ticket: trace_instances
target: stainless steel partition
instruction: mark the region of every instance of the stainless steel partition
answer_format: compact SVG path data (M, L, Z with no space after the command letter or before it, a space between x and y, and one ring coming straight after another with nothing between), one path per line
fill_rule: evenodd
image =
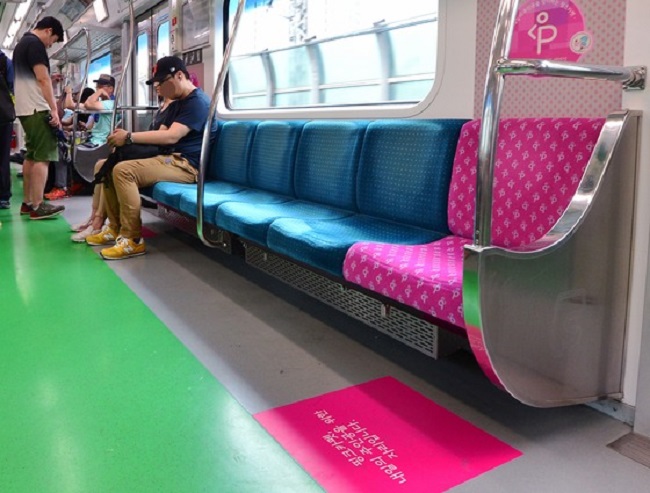
M480 136L474 244L466 247L463 287L463 302L470 343L480 365L492 381L526 404L545 407L572 404L620 394L621 386L633 225L638 115L624 111L611 114L605 124L577 192L561 219L547 235L533 244L519 249L507 249L491 246L492 190L500 105L506 76L529 75L618 81L627 89L645 89L646 67L613 67L541 60L511 60L507 58L518 8L519 0L501 0L487 76Z
M553 229L536 243L517 249L473 245L466 247L463 294L465 315L470 344L480 364L493 381L524 403L542 407L572 404L620 394L633 227L637 124L638 117L628 112L618 112L608 118L581 183L567 210Z

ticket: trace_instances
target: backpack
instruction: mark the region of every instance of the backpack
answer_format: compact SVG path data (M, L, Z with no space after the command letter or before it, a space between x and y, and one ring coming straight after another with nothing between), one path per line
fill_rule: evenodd
M7 68L8 60L6 56L3 52L0 52L0 125L3 125L11 123L15 120L16 116L13 95L10 90L7 78Z

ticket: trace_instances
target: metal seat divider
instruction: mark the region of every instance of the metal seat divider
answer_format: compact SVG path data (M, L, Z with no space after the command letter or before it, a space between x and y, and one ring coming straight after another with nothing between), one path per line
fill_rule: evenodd
M212 96L207 120L204 128L198 177L197 192L197 235L204 244L212 248L223 248L223 241L214 242L206 238L204 230L204 191L207 169L209 163L211 151L210 146L212 121L216 114L216 109L223 90L224 85L229 63L231 58L232 49L239 27L240 22L245 6L245 0L238 0L238 6L232 24L229 38L224 50L222 61L215 86Z

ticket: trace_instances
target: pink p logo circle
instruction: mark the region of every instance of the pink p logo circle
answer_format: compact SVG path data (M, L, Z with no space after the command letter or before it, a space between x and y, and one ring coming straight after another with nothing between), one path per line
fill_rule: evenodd
M578 61L584 53L588 52L593 47L593 37L585 28L584 16L574 2L569 0L528 0L520 6L514 30L509 58L517 58L548 59L570 61Z

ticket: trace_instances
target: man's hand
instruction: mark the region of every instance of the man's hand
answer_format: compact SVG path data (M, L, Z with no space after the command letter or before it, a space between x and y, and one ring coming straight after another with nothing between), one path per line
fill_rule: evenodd
M126 137L128 132L124 129L116 128L113 133L108 136L107 140L108 144L114 147L120 147L125 145Z
M57 113L51 113L49 121L49 125L53 127L54 128L58 128L62 125L60 121Z

